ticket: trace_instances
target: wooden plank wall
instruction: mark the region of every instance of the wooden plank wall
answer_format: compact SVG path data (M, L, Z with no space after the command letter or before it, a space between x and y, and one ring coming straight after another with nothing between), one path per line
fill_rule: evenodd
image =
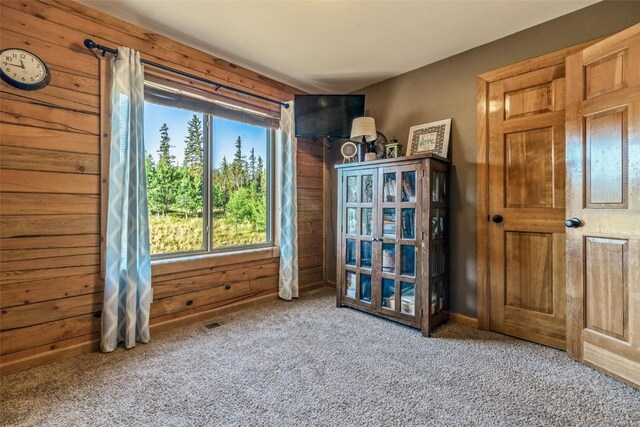
M32 1L3 1L0 5L0 48L21 47L32 51L47 63L52 73L51 85L35 92L18 91L0 82L0 370L4 374L65 357L97 349L103 283L99 276L100 244L100 99L99 59L82 45L84 37L109 46L125 45L139 50L145 58L280 100L291 99L295 89L143 29L73 2L52 0ZM278 253L276 249L253 254L157 265L153 267L154 302L152 306L152 331L276 297L278 276ZM322 284L322 150L320 144L300 141L298 158L300 251L300 275L302 288Z

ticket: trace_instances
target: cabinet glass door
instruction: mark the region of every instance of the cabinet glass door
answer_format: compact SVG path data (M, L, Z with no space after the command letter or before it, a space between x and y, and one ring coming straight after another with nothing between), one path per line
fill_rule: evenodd
M344 298L350 303L370 307L373 300L373 271L375 251L374 242L375 221L377 196L377 170L372 170L346 171L343 180L342 202L343 210L341 214L343 239L344 263L342 274Z
M419 181L421 170L418 165L409 165L400 167L384 168L379 178L380 192L380 202L377 207L380 220L374 234L382 240L381 246L380 281L376 283L379 300L377 310L385 314L416 319L416 301L419 301L419 291L416 286L417 262L417 248L419 244L417 220L420 216L420 206Z

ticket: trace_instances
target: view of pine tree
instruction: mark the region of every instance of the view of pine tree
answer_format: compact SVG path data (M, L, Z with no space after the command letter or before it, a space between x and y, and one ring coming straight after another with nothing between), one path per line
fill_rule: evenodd
M152 213L164 215L169 211L171 207L175 202L178 189L177 174L174 165L175 156L170 153L171 147L169 133L169 128L165 122L160 129L160 142L158 151L159 159L151 174L148 173L148 191L149 207Z
M245 157L242 154L242 140L239 135L235 143L235 147L236 149L233 162L231 166L232 175L232 179L233 185L236 190L246 185L247 181L247 176L248 172L247 170Z
M255 183L256 173L256 164L255 149L252 147L250 151L249 162L249 167L248 174L249 180L253 183Z
M258 156L257 166L255 178L254 180L256 184L256 189L258 193L262 193L262 191L265 187L265 183L262 181L266 180L266 177L264 173L263 174L264 166L263 161L261 156Z
M184 140L184 157L181 165L176 162L172 149L169 126L164 122L159 130L159 144L157 162L149 152L145 158L149 212L152 216L152 254L202 249L202 220L204 205L203 190L204 186L203 129L201 118L195 113L187 124L187 134ZM249 157L243 155L243 140L239 135L235 141L235 152L231 163L224 156L219 165L213 168L211 179L214 238L214 246L222 246L263 241L266 229L267 210L265 165L261 156L256 156L255 148L251 147Z
M185 145L183 166L190 168L198 167L202 169L203 153L202 141L203 141L202 123L199 117L194 114L192 118L188 123L187 136L185 140Z
M179 194L181 195L181 204L186 219L189 215L196 216L202 212L203 202L203 149L202 144L203 140L202 123L199 117L194 114L192 118L188 123L187 135L185 142L183 169L180 174Z
M168 132L169 129L166 123L163 123L160 129L160 145L158 150L159 158L159 162L164 159L171 165L175 159L175 156L171 155L170 151L172 147L170 144L170 138Z

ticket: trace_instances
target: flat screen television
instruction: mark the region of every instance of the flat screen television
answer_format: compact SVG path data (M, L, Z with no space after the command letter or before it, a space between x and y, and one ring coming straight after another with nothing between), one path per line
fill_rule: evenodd
M365 95L295 95L294 103L295 129L296 137L319 138L327 137L336 138L349 138L353 119L364 116Z

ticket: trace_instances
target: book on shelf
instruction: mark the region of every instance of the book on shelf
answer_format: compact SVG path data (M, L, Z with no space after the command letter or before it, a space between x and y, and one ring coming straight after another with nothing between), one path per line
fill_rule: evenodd
M404 201L410 202L414 202L415 201L415 197L414 184L409 178L405 176L401 181L403 194L402 199Z

